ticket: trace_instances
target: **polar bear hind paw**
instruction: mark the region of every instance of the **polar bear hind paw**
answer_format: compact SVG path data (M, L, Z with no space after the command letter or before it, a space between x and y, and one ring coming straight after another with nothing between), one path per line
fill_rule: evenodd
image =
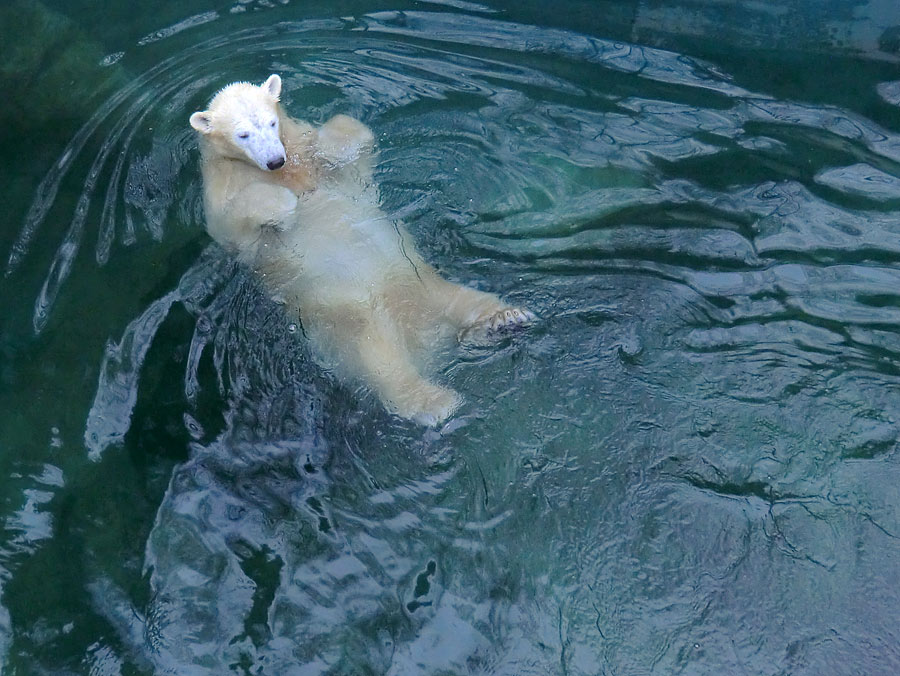
M522 308L504 307L481 316L469 326L463 329L457 336L460 343L471 343L478 344L505 333L527 327L537 321L537 316L529 310Z
M409 392L402 402L398 401L393 402L393 411L402 417L413 421L421 425L432 427L441 423L451 416L461 403L461 397L453 390L428 383L425 383Z
M489 333L495 333L526 326L534 323L538 317L532 312L523 308L505 308L491 314L483 321L485 327Z

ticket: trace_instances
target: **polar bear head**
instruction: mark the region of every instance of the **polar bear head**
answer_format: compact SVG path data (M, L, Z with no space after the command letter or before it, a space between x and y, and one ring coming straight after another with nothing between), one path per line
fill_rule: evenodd
M244 82L233 83L220 90L211 101L208 110L195 112L190 117L190 125L201 134L219 156L251 162L265 172L282 168L286 160L285 149L280 137L279 100L281 89L281 78L274 73L260 86Z

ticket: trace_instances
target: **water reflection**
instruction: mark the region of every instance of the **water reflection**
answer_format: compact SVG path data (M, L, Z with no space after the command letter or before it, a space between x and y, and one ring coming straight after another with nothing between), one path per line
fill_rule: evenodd
M42 277L21 303L50 356L101 297L108 320L85 330L80 362L89 361L71 432L54 433L52 446L72 453L19 474L4 516L4 647L10 663L24 655L52 671L74 661L92 670L188 673L672 673L682 671L819 673L843 663L877 674L896 664L897 448L900 135L854 110L751 91L721 66L671 51L513 23L466 2L466 11L397 11L224 30L225 17L200 14L147 35L145 48L190 34L207 37L147 69L111 96L76 134L38 189L8 260L7 280L37 269ZM534 308L545 320L532 333L460 353L444 375L469 401L445 430L427 431L391 418L372 398L312 366L293 320L203 235L197 157L185 118L224 82L282 71L288 110L318 122L340 111L360 116L379 133L379 181L386 211L405 219L425 255L450 278L499 291ZM58 605L31 606L28 589L72 549L79 557L75 601L65 595L67 580L47 583ZM132 280L137 289L120 289L107 290L110 278ZM892 83L880 83L881 100L891 102Z

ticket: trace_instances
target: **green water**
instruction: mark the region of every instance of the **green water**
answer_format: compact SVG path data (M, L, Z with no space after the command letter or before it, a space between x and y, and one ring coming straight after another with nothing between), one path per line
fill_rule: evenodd
M900 674L900 14L892 2L724 6L714 3L308 2L271 1L119 4L14 2L0 9L6 101L1 104L0 299L0 663L5 674ZM341 111L364 119L379 139L378 176L385 210L404 220L424 256L450 279L494 291L537 312L543 320L530 331L455 354L441 375L466 401L445 429L427 430L388 416L371 394L336 380L314 365L292 320L204 234L196 140L186 121L221 86L237 79L261 81L272 71L284 77L283 102L292 114L318 123Z

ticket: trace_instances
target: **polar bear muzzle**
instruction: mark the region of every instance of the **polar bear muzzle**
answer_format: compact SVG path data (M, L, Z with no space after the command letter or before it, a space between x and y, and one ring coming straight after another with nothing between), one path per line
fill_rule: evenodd
M262 170L274 171L281 168L286 163L286 154L284 146L279 136L277 118L260 122L254 119L249 126L250 128L235 134L233 141L240 153Z

